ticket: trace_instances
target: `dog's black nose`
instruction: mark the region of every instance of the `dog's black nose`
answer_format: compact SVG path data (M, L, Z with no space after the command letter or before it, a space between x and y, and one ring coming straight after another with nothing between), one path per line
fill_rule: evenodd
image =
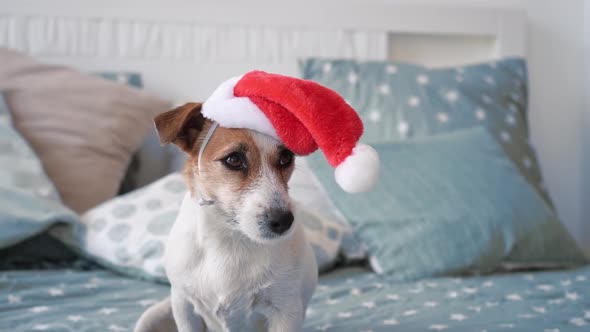
M278 209L269 210L265 215L266 222L268 227L270 231L276 234L280 235L286 232L291 226L293 222L294 217L291 211L280 210Z

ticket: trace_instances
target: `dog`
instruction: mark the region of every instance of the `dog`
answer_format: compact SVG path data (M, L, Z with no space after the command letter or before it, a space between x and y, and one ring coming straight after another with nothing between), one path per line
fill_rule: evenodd
M317 284L318 272L314 254L305 237L302 224L294 217L292 203L288 194L288 182L294 169L295 157L278 139L247 129L211 128L217 124L202 116L200 103L189 103L157 116L154 121L162 144L172 143L188 155L184 174L189 189L183 201L177 218L170 232L165 252L165 270L171 285L170 297L148 309L139 319L135 332L158 331L165 332L177 330L181 332L210 331L269 331L286 332L302 330L307 307Z

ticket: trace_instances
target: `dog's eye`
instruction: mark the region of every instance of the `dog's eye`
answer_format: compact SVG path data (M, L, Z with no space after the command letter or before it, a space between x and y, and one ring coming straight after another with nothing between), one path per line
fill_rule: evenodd
M228 168L232 170L241 170L246 168L246 163L243 154L242 154L236 152L232 153L227 156L222 160L224 165Z
M293 152L290 151L285 149L286 150L282 150L279 157L279 166L282 168L288 168L293 162L294 156Z

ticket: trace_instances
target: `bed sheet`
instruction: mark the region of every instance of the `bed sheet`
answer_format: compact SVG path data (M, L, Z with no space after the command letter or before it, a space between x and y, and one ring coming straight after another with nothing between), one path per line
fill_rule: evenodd
M464 278L439 278L401 284L393 282L361 269L345 269L322 276L308 312L305 327L306 331L520 331L590 331L590 267L569 271L517 274ZM42 271L0 271L0 331L22 332L27 331L132 331L133 324L144 309L168 294L168 286L126 278L105 270L82 271L71 269Z

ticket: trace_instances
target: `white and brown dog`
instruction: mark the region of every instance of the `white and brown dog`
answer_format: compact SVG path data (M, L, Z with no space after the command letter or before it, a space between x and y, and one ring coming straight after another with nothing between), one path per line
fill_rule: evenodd
M189 156L184 173L189 189L168 239L165 256L166 272L171 284L171 297L146 311L137 324L136 331L174 331L176 326L180 332L211 331L301 331L307 306L317 284L317 267L313 251L305 238L301 223L294 220L288 189L288 182L294 168L294 154L275 138L247 129L210 128L214 123L201 115L201 104L190 103L155 117L155 122L162 144L174 143Z
M246 331L264 329L280 332L298 331L302 329L306 309L317 283L317 267L312 250L305 238L301 223L295 222L288 193L288 182L294 167L294 154L307 155L320 148L335 171L336 182L347 192L367 191L376 183L379 171L379 159L375 149L358 142L363 132L363 124L357 113L335 92L314 82L260 71L253 71L223 82L203 104L188 104L158 116L155 120L162 144L173 143L189 155L186 176L189 191L182 204L180 212L170 234L166 250L166 272L172 286L170 299L150 308L139 321L137 331L157 331L158 323L173 325L172 314L180 331Z

